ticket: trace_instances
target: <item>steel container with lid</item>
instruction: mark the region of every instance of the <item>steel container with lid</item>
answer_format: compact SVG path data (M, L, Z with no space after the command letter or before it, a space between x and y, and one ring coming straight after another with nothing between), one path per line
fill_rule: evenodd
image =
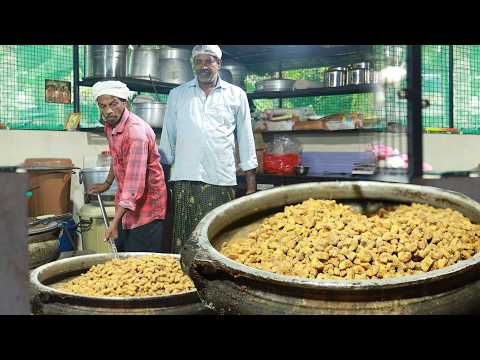
M226 257L216 249L221 241L226 241L234 235L245 236L256 229L251 225L258 224L266 217L283 210L284 206L297 204L308 199L332 199L350 204L365 213L392 204L417 202L440 208L450 208L458 211L475 223L480 223L480 204L460 193L427 186L367 181L328 182L306 183L279 187L255 193L232 201L213 210L202 219L181 252L181 266L194 282L202 301L218 313L239 314L455 314L480 313L480 254L441 269L418 274L382 279L358 280L322 280L282 275L250 267Z
M369 62L362 62L358 63L352 64L348 66L347 75L347 85L355 85L368 84L372 82L371 71Z
M346 83L346 74L347 69L344 67L331 67L326 70L324 74L324 78L325 86L328 87L335 87L344 86Z

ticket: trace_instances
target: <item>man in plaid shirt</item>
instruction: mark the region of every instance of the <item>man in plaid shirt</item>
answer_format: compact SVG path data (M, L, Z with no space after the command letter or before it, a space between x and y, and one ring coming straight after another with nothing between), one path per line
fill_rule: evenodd
M115 178L118 188L115 198L115 216L106 232L106 239L111 238L116 239L117 251L124 252L160 252L164 249L163 238L163 229L166 212L167 195L163 172L153 130L147 123L126 108L129 91L126 85L118 81L102 81L95 84L92 89L93 95L101 112L101 116L105 122L105 131L112 156L112 164L105 183L93 185L88 191L94 193L101 193L109 189Z

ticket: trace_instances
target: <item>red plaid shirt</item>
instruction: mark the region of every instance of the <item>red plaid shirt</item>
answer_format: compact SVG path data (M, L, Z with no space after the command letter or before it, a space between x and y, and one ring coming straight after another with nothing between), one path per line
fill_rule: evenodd
M113 168L118 189L115 196L115 205L128 209L122 219L123 229L132 229L151 222L156 219L165 219L167 196L163 170L160 164L160 157L155 139L155 134L149 125L136 115L125 109L121 119L113 129L107 122L104 129L108 140L112 158Z

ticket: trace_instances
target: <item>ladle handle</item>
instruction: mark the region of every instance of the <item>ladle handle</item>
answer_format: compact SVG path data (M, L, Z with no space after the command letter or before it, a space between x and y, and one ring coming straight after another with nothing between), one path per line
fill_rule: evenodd
M104 207L102 199L100 193L97 193L97 198L99 203L103 218L105 225L108 229L109 226L109 223L105 208Z
M109 228L109 224L108 217L106 213L100 193L97 193L97 197L100 207L105 225L107 229ZM110 245L115 259L119 259L118 254L115 243L114 242L110 237L109 239L107 239Z

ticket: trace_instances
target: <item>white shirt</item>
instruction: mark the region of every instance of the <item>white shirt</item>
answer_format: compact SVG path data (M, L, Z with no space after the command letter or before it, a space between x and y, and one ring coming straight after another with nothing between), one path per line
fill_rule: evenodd
M178 181L182 180L197 181L215 185L231 186L236 185L235 150L235 138L238 143L241 169L245 171L254 169L258 166L247 95L241 88L219 79L217 85L207 97L195 78L194 79L172 90L168 98L159 148L162 163L172 165L170 177L170 181Z

